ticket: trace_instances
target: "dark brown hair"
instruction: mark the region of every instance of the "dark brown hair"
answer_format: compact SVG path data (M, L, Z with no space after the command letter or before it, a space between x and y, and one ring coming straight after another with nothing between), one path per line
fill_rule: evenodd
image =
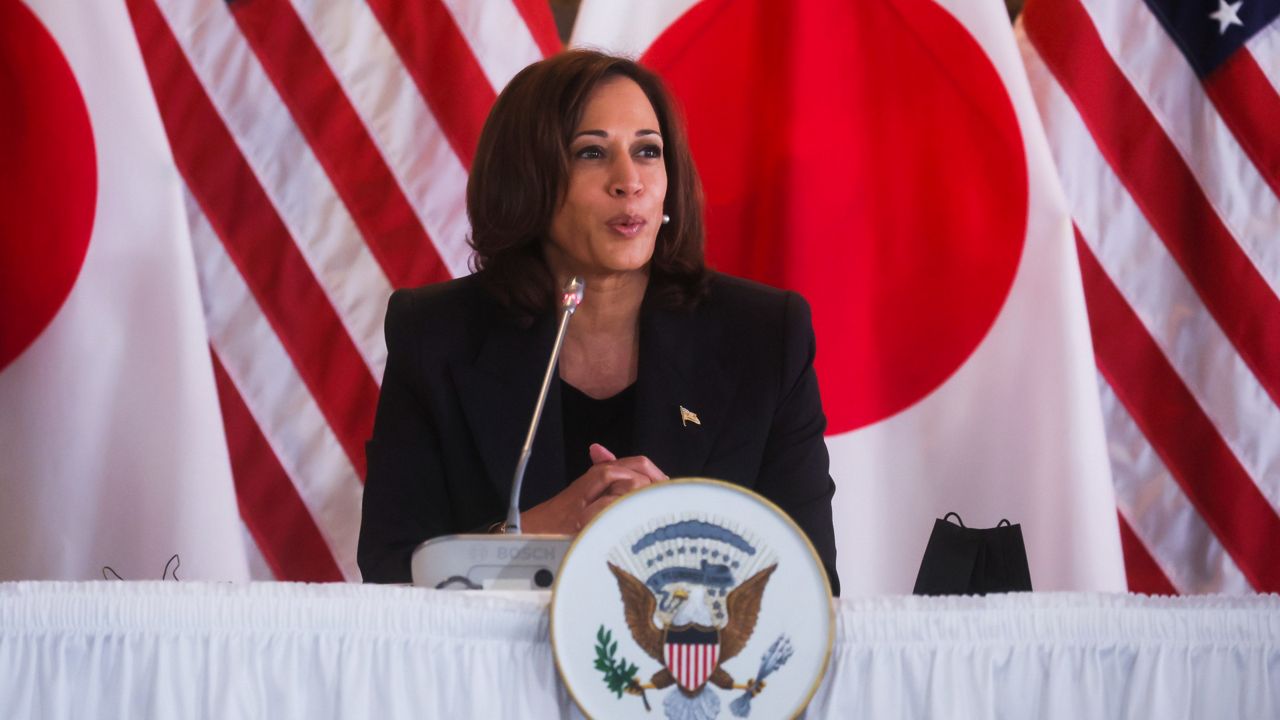
M628 77L640 86L655 111L663 138L667 188L663 211L672 219L659 229L650 270L649 295L669 307L691 307L704 294L707 276L703 255L704 234L701 186L676 105L657 75L630 60L587 50L570 50L524 68L510 82L498 97L482 130L467 187L467 210L472 229L473 266L484 285L509 309L526 318L550 308L558 292L541 250L553 217L565 197L568 182L569 144L592 91L603 81L616 77Z

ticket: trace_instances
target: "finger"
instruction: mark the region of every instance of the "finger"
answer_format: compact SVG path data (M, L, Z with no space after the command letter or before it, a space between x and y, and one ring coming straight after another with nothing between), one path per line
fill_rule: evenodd
M605 471L607 466L600 465L589 469L575 484L580 486L581 498L581 503L585 505L589 504L606 492L612 480L607 475Z
M669 479L667 475L653 463L650 459L645 456L631 456L616 460L616 464L624 466L630 469L650 477L653 481L661 481Z
M604 495L586 506L580 515L579 528L583 527L594 517L618 499L619 496L609 495Z
M601 463L590 468L575 484L580 484L583 505L588 504L607 493L610 486L615 482L620 480L645 477L634 471L614 463Z
M646 476L638 475L630 476L616 479L607 486L603 494L618 497L626 494L643 487L653 484L652 480Z
M611 464L606 471L606 476L609 480L608 488L621 487L630 490L652 484L654 480L646 475L616 464Z
M599 443L594 443L589 446L589 455L593 464L598 464L604 462L608 462L617 460L616 455Z

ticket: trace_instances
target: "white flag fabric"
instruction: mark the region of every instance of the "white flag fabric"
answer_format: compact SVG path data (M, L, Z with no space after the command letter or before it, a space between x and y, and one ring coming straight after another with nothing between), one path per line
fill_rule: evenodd
M1035 590L1124 590L1125 574L1087 317L1070 221L1003 3L919 0L888 2L671 0L645 4L584 1L571 44L633 52L665 78L684 105L708 203L708 258L719 269L801 291L812 304L836 495L833 507L842 587L846 594L910 593L935 518L955 510L969 526L990 527L1005 519L1021 524Z
M82 3L69 0L0 3L0 91L5 107L0 123L0 156L8 158L0 186L0 368L0 579L88 579L102 577L106 566L125 579L248 579L248 568L179 180L124 3Z

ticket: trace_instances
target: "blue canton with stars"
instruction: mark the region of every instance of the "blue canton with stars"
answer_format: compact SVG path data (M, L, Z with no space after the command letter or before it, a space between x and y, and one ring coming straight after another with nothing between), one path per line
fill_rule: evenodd
M1280 16L1280 0L1144 0L1187 58L1199 77L1204 78L1215 70L1246 42Z

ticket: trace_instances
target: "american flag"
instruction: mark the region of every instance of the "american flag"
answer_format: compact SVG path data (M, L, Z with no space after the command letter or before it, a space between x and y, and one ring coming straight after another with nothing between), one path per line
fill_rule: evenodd
M261 556L258 574L285 580L359 580L355 557L365 459L386 351L381 327L387 299L393 289L447 279L469 272L464 187L479 131L496 94L519 69L561 48L548 5L541 0L232 0L126 0L137 38L183 183L221 407L242 519Z
M1130 588L1137 591L1173 593L1280 591L1280 245L1280 11L1278 0L1029 0L1020 21L1024 60L1072 211L1099 374Z

